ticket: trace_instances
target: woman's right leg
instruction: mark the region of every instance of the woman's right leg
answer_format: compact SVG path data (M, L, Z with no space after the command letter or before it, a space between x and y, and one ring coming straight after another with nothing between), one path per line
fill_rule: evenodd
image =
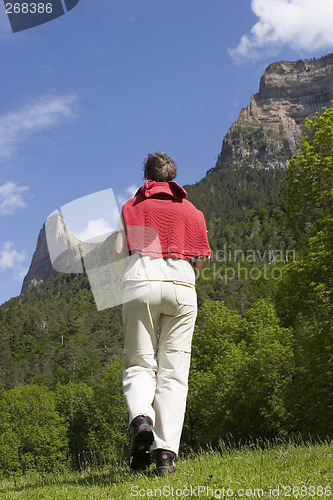
M158 350L158 368L156 380L156 388L154 404L155 414L155 424L154 429L155 441L151 449L158 449L169 450L177 454L183 425L188 388L188 379L191 355L191 343L197 312L197 299L194 287L170 282L164 282L163 287L162 315L160 321L161 329Z

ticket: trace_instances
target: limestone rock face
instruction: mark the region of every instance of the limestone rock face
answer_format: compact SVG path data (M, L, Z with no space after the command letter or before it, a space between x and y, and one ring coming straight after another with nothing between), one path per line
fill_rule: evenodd
M100 245L85 243L80 241L68 231L64 220L62 214L58 211L48 218L40 231L35 252L28 272L23 281L22 292L27 290L52 276L57 272L70 273L83 273L82 258L95 249Z
M242 110L239 117L230 128L223 142L222 150L217 161L216 168L231 167L241 168L245 166L269 168L286 168L288 161L300 146L305 117L311 118L316 112L320 113L323 107L330 107L333 96L333 53L319 59L307 60L295 62L277 62L268 66L260 80L259 92L251 97L249 105Z
M24 279L21 292L24 292L37 285L41 282L55 274L55 272L53 268L48 250L48 247L46 238L45 223L40 231L38 238L36 249L34 254L32 260L30 267L27 274Z

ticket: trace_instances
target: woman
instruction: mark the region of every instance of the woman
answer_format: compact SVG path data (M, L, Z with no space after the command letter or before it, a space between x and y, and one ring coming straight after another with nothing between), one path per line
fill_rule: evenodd
M204 216L186 198L186 191L174 181L177 171L176 163L164 153L149 154L145 162L144 170L147 181L122 208L122 216L125 230L117 235L115 246L115 258L123 265L125 288L123 307L123 316L125 331L123 388L129 411L130 424L129 431L131 441L130 464L133 469L142 469L150 465L150 452L154 453L157 475L164 475L175 471L174 460L178 452L185 412L192 336L197 313L195 282L208 262L210 253Z

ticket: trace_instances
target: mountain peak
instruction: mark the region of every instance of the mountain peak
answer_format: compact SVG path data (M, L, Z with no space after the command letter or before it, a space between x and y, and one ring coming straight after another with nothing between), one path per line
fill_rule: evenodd
M232 125L223 141L222 150L217 161L216 168L234 167L239 168L246 166L264 168L286 168L288 161L300 146L305 118L310 118L317 112L321 112L323 107L330 107L333 96L333 53L319 59L303 60L292 62L281 61L270 64L266 69L260 80L258 93L251 96L250 103L247 107L241 110L239 117Z

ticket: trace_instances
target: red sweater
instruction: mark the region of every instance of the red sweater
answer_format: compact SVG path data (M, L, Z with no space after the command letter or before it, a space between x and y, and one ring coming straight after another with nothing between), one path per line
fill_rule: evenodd
M127 242L130 253L136 252L140 254L166 258L170 257L188 260L210 255L210 249L208 241L205 221L203 213L197 209L186 198L186 191L175 182L159 182L148 180L137 192L134 197L125 203L122 208L126 231Z

